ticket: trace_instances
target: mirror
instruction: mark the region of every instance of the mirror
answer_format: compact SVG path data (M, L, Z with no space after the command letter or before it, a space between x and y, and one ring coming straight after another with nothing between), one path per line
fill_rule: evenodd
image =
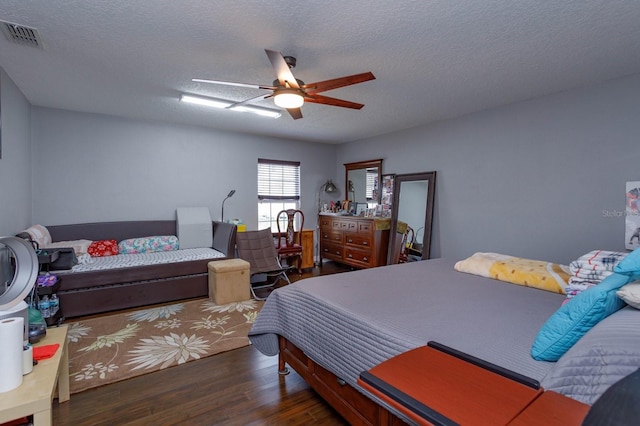
M0 237L0 278L2 281L0 284L0 311L8 310L20 303L30 292L36 281L39 270L38 258L32 245L25 240L15 237Z
M345 168L345 189L346 199L352 202L368 204L372 207L376 205L380 202L380 186L382 163L382 159L364 161L344 164Z
M388 264L392 264L426 259L430 258L430 246L434 203L435 183L436 171L430 172L395 175L394 182L391 234L390 244Z

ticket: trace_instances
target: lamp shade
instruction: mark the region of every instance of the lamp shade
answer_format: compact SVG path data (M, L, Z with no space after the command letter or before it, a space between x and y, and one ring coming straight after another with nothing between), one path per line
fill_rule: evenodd
M328 193L336 192L337 190L337 188L330 178L323 186L324 187L324 191Z
M301 94L297 90L291 89L281 89L276 91L274 102L276 105L282 108L289 109L298 108L302 106L304 102L304 99Z

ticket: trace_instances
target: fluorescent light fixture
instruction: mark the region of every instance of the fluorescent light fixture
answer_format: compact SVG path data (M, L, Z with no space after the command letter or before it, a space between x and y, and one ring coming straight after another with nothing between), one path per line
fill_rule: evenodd
M180 98L180 101L194 104L218 108L222 109L232 105L232 102L220 99L214 98L204 97L182 94Z
M297 89L278 89L275 94L274 103L278 106L287 109L299 108L304 104L304 99Z
M272 118L278 118L281 116L281 112L277 110L250 105L240 105L232 107L236 102L227 100L209 97L198 96L186 94L181 94L180 101L199 105L240 112L248 112Z
M269 109L255 106L245 105L242 105L231 108L232 111L245 112L250 112L255 114L272 118L278 118L283 114L278 110Z

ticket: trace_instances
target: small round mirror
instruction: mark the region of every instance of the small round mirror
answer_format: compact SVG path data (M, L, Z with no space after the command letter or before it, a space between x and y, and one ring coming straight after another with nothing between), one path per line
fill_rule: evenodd
M6 310L10 309L26 298L33 287L36 281L39 269L38 258L32 245L27 241L21 238L15 237L0 237L0 244L0 291L0 311Z

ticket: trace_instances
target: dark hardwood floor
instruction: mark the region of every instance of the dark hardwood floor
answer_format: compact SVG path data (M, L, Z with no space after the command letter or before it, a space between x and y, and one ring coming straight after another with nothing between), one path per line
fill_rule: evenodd
M347 425L345 421L308 386L301 377L292 370L286 377L277 374L277 357L266 357L249 346L174 367L71 395L71 400L61 404L53 402L53 424L57 426L110 425L305 425ZM295 272L289 274L292 282L307 277L349 271L350 267L326 261L321 269L317 267L300 275Z

